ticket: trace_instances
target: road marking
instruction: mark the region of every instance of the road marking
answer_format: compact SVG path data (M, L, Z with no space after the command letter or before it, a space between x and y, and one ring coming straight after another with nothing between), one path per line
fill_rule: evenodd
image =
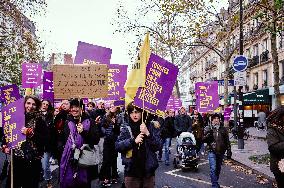
M205 184L210 185L211 185L211 182L209 182L202 180L189 177L177 174L174 173L182 170L180 169L176 169L171 171L165 172L165 173L169 175L172 175L173 176L182 178L187 179L193 181L194 181ZM210 163L207 161L199 164L198 164L199 166L204 165ZM229 186L231 187L221 185L222 188L232 188L232 186Z

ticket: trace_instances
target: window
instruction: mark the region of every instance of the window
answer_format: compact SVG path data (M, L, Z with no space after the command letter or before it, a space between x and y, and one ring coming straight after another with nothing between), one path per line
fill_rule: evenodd
M254 76L254 85L257 85L258 87L258 73L255 73Z
M284 32L283 30L280 34L279 41L279 47L280 49L284 48Z
M268 82L268 71L267 70L263 70L263 85L266 86L267 86Z
M263 52L267 51L268 49L268 39L267 38L263 40L262 49L263 47Z
M254 56L258 56L259 54L258 44L257 44L253 46L253 54Z
M251 52L249 47L247 50L246 48L246 55L250 60L251 56Z

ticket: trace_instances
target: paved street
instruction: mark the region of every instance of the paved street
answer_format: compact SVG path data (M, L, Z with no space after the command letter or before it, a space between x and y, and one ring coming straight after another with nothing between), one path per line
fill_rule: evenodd
M174 169L172 165L166 166L161 162L156 174L156 187L159 188L165 187L178 188L210 188L211 186L209 172L209 167L208 160L204 157L200 159L198 172L190 171L182 172L182 169ZM273 187L271 179L268 179L268 183L264 177L263 181L264 185L257 182L262 178L257 174L253 174L251 170L240 165L236 163L231 163L225 162L226 164L222 166L222 169L220 177L220 183L224 188L228 187L245 188L257 188L261 187L268 188ZM54 179L53 183L54 187L60 187L57 185L58 177L58 168L55 166L53 166L53 175ZM98 180L92 181L92 187L95 188L99 187ZM2 162L4 161L4 157L1 152L1 169L2 167ZM121 184L111 186L115 188L121 187ZM119 164L119 170L122 171L123 167ZM44 187L44 183L43 183L41 187ZM122 173L120 177L123 177Z

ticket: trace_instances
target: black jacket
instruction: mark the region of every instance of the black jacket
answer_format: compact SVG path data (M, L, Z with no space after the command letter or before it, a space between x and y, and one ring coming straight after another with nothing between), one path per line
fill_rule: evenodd
M180 134L180 133L185 132L191 132L192 130L192 118L191 120L190 116L186 115L179 115L175 117L174 125L177 136L181 135Z
M161 136L163 139L168 138L173 138L175 133L174 123L175 119L175 117L167 117L164 122L164 125L161 130Z
M45 152L51 152L53 155L56 151L56 130L54 124L54 118L52 112L48 112L45 114L42 113L42 119L46 122L47 128L48 141L46 145L45 146Z
M221 125L218 130L214 127L208 126L205 127L204 137L203 141L207 143L209 148L209 151L213 152L217 154L225 154L226 150L227 152L227 156L230 157L231 157L231 146L227 129L223 126Z
M278 162L282 159L284 158L284 133L280 131L276 128L272 127L268 127L267 134L267 139L268 147L270 154L270 168L273 173L277 172L280 173L279 169L278 168Z

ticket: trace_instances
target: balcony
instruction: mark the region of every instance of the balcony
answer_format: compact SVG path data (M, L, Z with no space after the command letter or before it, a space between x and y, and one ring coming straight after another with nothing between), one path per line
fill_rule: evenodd
M267 62L269 59L269 51L267 50L263 52L260 56L260 62L262 63L263 62Z
M249 59L249 63L248 68L251 68L259 64L260 63L259 60L259 56L255 56L251 59Z

